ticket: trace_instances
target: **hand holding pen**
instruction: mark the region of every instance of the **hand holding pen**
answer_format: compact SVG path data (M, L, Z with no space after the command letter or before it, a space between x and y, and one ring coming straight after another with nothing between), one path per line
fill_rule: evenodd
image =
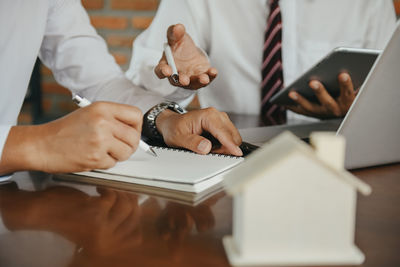
M186 32L185 27L181 24L169 26L167 33L168 44L167 42L164 46L164 53L158 65L156 66L155 71L156 75L161 79L168 78L172 85L182 87L187 89L196 90L206 86L212 82L217 77L217 70L211 66L206 54L200 49L196 45L191 38Z
M85 98L78 95L74 94L72 100L75 103L80 107L82 108L87 106L91 104L91 102ZM139 147L147 153L153 156L157 157L157 155L151 147L146 143L142 140L140 140L139 143Z

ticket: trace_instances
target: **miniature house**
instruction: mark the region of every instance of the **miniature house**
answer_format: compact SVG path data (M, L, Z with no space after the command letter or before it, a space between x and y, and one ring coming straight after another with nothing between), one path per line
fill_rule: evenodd
M226 175L224 181L228 194L233 195L233 235L223 239L224 244L230 263L235 266L258 265L324 265L361 264L364 260L364 254L354 245L357 190L366 195L372 191L370 187L349 173L344 168L345 140L332 133L315 133L310 137L314 149L290 133L286 132L277 137L247 158L243 163Z

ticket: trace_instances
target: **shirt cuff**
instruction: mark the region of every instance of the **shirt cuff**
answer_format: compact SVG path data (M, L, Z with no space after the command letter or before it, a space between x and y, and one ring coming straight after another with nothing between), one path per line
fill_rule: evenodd
M196 91L182 88L176 87L176 90L172 93L164 97L169 101L175 102L177 103L181 106L186 107L192 101L194 96L196 93Z
M0 184L3 182L7 181L11 179L12 175L8 174L9 175L1 176L0 177Z
M8 137L9 133L10 130L12 126L10 125L0 125L0 155L2 155L4 146Z

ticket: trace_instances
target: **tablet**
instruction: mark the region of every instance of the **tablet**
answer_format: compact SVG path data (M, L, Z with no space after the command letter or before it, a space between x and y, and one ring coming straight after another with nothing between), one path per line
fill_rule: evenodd
M280 91L271 98L270 102L274 104L285 105L291 105L296 104L288 96L289 92L296 91L304 97L313 102L318 103L318 100L309 86L309 82L312 80L319 80L325 87L330 94L335 98L339 96L340 92L338 80L338 75L343 72L349 73L353 82L354 88L360 88L372 67L375 61L381 52L380 50L363 49L340 47L332 51L324 58L291 84Z

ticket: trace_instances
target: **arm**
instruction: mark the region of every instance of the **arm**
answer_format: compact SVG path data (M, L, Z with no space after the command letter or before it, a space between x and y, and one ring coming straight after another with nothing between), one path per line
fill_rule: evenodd
M99 37L89 22L88 17L79 0L64 1L64 5L51 13L45 38L41 52L41 57L53 71L57 80L73 92L78 92L92 101L101 100L113 101L138 106L143 112L164 100L157 93L150 92L132 84L122 73L120 69L108 52L104 40ZM197 130L196 134L200 135L204 129L208 131L216 137L220 135L220 143L226 144L224 152L239 155L237 146L239 139L219 134L221 130L238 135L237 131L229 119L220 120L223 113L213 110L213 115L205 119L205 114L211 114L208 110L201 111L187 114L165 120L163 125L167 125L171 129L180 125L195 125ZM192 143L188 144L183 138L175 138L175 131L163 131L164 139L170 140L169 145L177 147L185 147L197 152L200 151ZM191 11L186 1L171 0L162 2L161 9L166 8L172 9L178 12L187 7L188 13L182 13L190 17ZM197 32L201 29L194 21L190 28ZM191 127L187 127L183 134L192 135ZM207 153L212 149L207 147L200 152ZM218 127L209 127L205 129L205 125L218 125ZM155 73L151 71L152 75L156 80ZM155 36L160 36L158 32L154 32ZM158 44L163 47L163 40ZM206 120L208 124L200 124ZM169 17L175 17L171 13ZM205 43L203 40L198 43Z
M70 172L112 167L117 161L125 160L136 150L140 136L142 121L142 113L138 109L131 106L112 103L96 103L86 108L78 110L65 117L50 123L34 126L1 126L1 144L2 152L0 164L0 174L8 173L25 170L37 170L49 172ZM124 76L112 57L108 53L104 42L90 25L89 20L79 0L69 1L49 1L52 5L48 13L47 23L43 41L40 52L40 57L52 70L58 82L71 89L72 92L79 92L93 100L109 99L118 102L138 103L143 110L163 100L160 96L155 95L136 87L128 80Z
M289 106L287 108L297 113L308 116L324 119L337 118L345 116L356 96L356 91L354 87L350 75L343 73L338 76L340 91L339 97L335 99L331 96L320 81L314 80L309 83L310 88L311 88L319 101L319 103L313 103L308 100L295 91L289 92L289 97L299 105L295 106Z
M303 115L319 118L332 118L345 116L355 98L359 88L354 88L350 76L344 73L343 73L338 76L338 80L340 88L340 93L339 97L335 99L331 96L329 94L322 83L316 80L310 82L310 87L314 92L319 102L318 104L310 102L299 94L293 91L288 95L292 100L297 103L297 106L289 106L288 109ZM393 31L396 25L396 20L394 8L392 1L388 0L383 1L369 1L363 4L365 9L365 14L368 18L368 29L364 37L363 47L373 49L383 49L390 38Z
M142 113L136 107L113 103L98 102L74 112L58 120L46 124L30 126L15 126L11 128L4 146L0 164L0 175L17 171L30 170L44 171L52 173L85 171L100 168L109 168L115 165L117 161L126 160L137 148L140 137L142 122Z
M157 66L156 66L154 71L159 79L163 79L168 78L171 85L186 88L184 89L196 90L206 86L216 78L217 74L217 70L211 67L207 55L199 48L195 44L190 36L186 32L184 25L181 24L173 25L168 28L167 35L168 44L170 45L175 64L179 73L179 81L177 82L172 79L173 70L169 65L164 52L163 55Z
M28 170L38 170L52 173L63 172L73 172L112 167L116 162L125 160L136 150L140 137L142 122L142 114L139 109L127 105L100 102L78 110L65 117L51 123L35 126L2 126L0 133L2 153L0 164L0 175L17 171ZM48 23L40 53L41 58L52 70L58 82L93 101L107 100L139 106L143 111L164 100L160 95L148 92L132 84L123 74L113 59L108 53L104 42L90 25L87 15L79 0L72 1L57 1L58 5L49 11ZM190 120L185 120L183 116L173 120L166 119L164 124L171 128L183 121L185 125L196 125L198 129L203 129L202 118L208 111L202 111L190 114ZM180 147L189 146L182 140L175 139L169 144ZM225 122L221 127L233 132L238 132L231 124ZM176 134L172 131L164 134L165 138L169 140ZM217 119L207 118L209 124L220 123ZM227 141L231 147L235 145L233 138L229 136ZM209 132L214 135L218 135L219 128L214 128ZM191 131L183 134L193 134ZM187 132L191 129L186 127Z
M149 92L138 86L133 85L126 77L111 55L108 53L105 41L97 34L95 30L90 24L89 18L80 1L77 0L65 1L58 1L59 4L55 6L50 10L45 34L39 56L45 65L51 69L57 82L68 88L74 93L78 93L92 101L110 101L127 104L134 105L140 108L143 112L158 103L164 100L159 94Z
M163 55L163 44L167 41L166 34L168 30L168 26L180 23L186 26L186 31L193 39L193 41L198 47L206 52L209 50L208 44L209 22L207 19L207 10L204 3L201 1L165 0L160 3L158 11L150 27L145 31L134 41L133 52L130 68L127 72L127 76L136 84L138 84L149 90L155 90L165 95L168 100L177 102L183 105L190 103L186 100L193 96L195 92L187 90L177 87L177 84L171 84L164 80L160 80L153 72Z

